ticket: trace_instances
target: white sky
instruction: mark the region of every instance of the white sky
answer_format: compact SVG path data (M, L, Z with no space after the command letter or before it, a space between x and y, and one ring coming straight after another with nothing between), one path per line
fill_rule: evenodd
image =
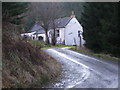
M120 0L0 0L0 1L5 2L116 2L120 1Z

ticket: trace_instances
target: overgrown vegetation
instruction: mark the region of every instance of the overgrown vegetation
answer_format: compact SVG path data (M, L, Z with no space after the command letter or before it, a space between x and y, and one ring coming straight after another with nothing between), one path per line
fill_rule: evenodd
M17 87L21 88L38 87L42 87L42 85L43 85L50 80L57 77L60 73L60 64L55 60L39 49L34 47L30 44L24 41L20 38L18 38L18 40L15 39L9 35L4 35L3 38L3 74L2 72L3 76L2 78L3 84L3 88Z
M21 3L17 3L13 2L9 3L5 2L1 5L3 5L2 10L2 21L3 19L2 26L2 56L2 87L5 88L33 88L37 87L41 88L42 86L43 85L54 78L56 78L60 73L61 69L61 65L53 58L48 55L39 48L34 46L29 43L23 38L19 37L18 26L22 21L23 17L26 13L27 6L23 6L28 4L23 2Z
M96 57L103 59L112 60L120 61L120 58L114 57L113 55L104 53L95 53L89 49L85 47L79 47L75 48L71 48L71 50L75 51L88 55Z

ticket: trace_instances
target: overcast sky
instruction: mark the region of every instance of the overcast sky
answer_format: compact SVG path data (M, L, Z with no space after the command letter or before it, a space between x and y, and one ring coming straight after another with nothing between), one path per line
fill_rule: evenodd
M120 0L0 0L3 2L118 2Z

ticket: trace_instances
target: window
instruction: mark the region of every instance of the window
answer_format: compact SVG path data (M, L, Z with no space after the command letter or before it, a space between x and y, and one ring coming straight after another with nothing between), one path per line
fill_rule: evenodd
M60 30L56 30L56 34L58 38L60 36L59 31Z
M78 37L80 37L80 31L78 31Z

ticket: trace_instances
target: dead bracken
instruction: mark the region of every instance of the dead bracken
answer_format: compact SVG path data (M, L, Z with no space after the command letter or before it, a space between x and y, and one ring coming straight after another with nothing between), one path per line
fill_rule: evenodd
M17 87L21 88L38 87L42 87L44 84L60 74L61 65L54 59L41 50L37 48L36 48L29 43L22 40L22 38L15 39L11 37L14 37L8 34L3 34L3 69L2 78L3 86L1 87L6 88Z

